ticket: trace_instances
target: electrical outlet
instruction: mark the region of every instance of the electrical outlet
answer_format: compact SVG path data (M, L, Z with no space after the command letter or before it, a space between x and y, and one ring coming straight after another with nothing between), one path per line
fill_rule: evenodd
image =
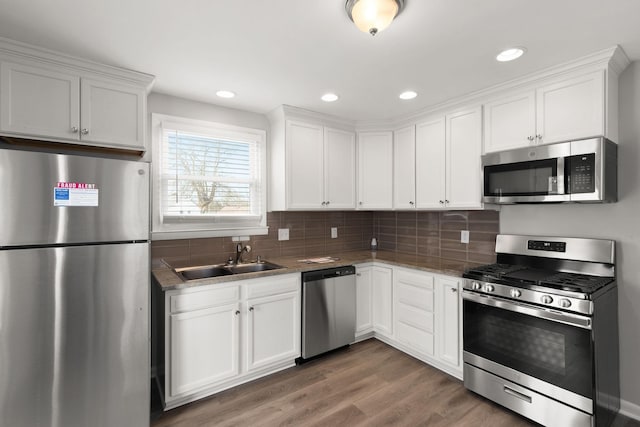
M331 238L334 239L338 237L338 231L337 227L332 227L331 230Z
M289 229L287 228L283 229L278 229L278 240L281 241L289 240Z
M461 230L461 234L460 239L461 243L469 244L469 231L467 230Z

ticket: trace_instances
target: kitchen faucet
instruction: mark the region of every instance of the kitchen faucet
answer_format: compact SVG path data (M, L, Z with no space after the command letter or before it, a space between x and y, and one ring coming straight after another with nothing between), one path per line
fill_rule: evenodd
M242 256L244 252L248 252L247 253L251 251L251 246L247 245L245 245L244 247L242 243L238 243L236 247L236 251L235 262L236 266L238 264L243 263Z

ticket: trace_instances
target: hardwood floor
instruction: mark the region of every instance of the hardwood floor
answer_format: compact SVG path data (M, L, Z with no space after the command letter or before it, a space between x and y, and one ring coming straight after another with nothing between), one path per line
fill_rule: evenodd
M151 427L240 426L429 426L437 427L454 426L504 427L533 426L531 422L466 390L460 381L377 340L370 339L333 354L229 390L199 401L152 417ZM615 423L625 427L640 426L635 421Z

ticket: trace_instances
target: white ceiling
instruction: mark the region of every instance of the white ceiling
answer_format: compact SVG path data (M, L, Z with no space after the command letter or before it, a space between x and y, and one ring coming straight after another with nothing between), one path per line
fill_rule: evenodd
M155 75L154 91L264 114L282 103L355 120L372 120L397 118L452 98L619 44L633 61L640 59L640 0L407 0L405 9L387 30L373 37L357 30L345 13L342 0L0 0L0 36ZM528 53L512 63L498 63L493 59L500 50L512 46L526 46ZM339 101L327 105L318 98L329 90L341 95ZM396 96L407 88L417 91L420 95L412 101L402 101ZM237 92L236 99L224 100L214 95L219 88Z

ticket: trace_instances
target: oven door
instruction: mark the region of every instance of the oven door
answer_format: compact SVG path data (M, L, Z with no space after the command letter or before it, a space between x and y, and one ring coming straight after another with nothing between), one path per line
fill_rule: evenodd
M565 158L570 156L570 143L564 143L545 146L527 148L488 154L482 157L483 171L483 201L487 203L520 203L543 202L561 202L571 200L566 187L565 166Z
M594 383L592 357L591 318L514 302L498 297L480 295L464 290L463 295L463 314L464 358L465 362L515 382L587 412L592 412L593 387Z

